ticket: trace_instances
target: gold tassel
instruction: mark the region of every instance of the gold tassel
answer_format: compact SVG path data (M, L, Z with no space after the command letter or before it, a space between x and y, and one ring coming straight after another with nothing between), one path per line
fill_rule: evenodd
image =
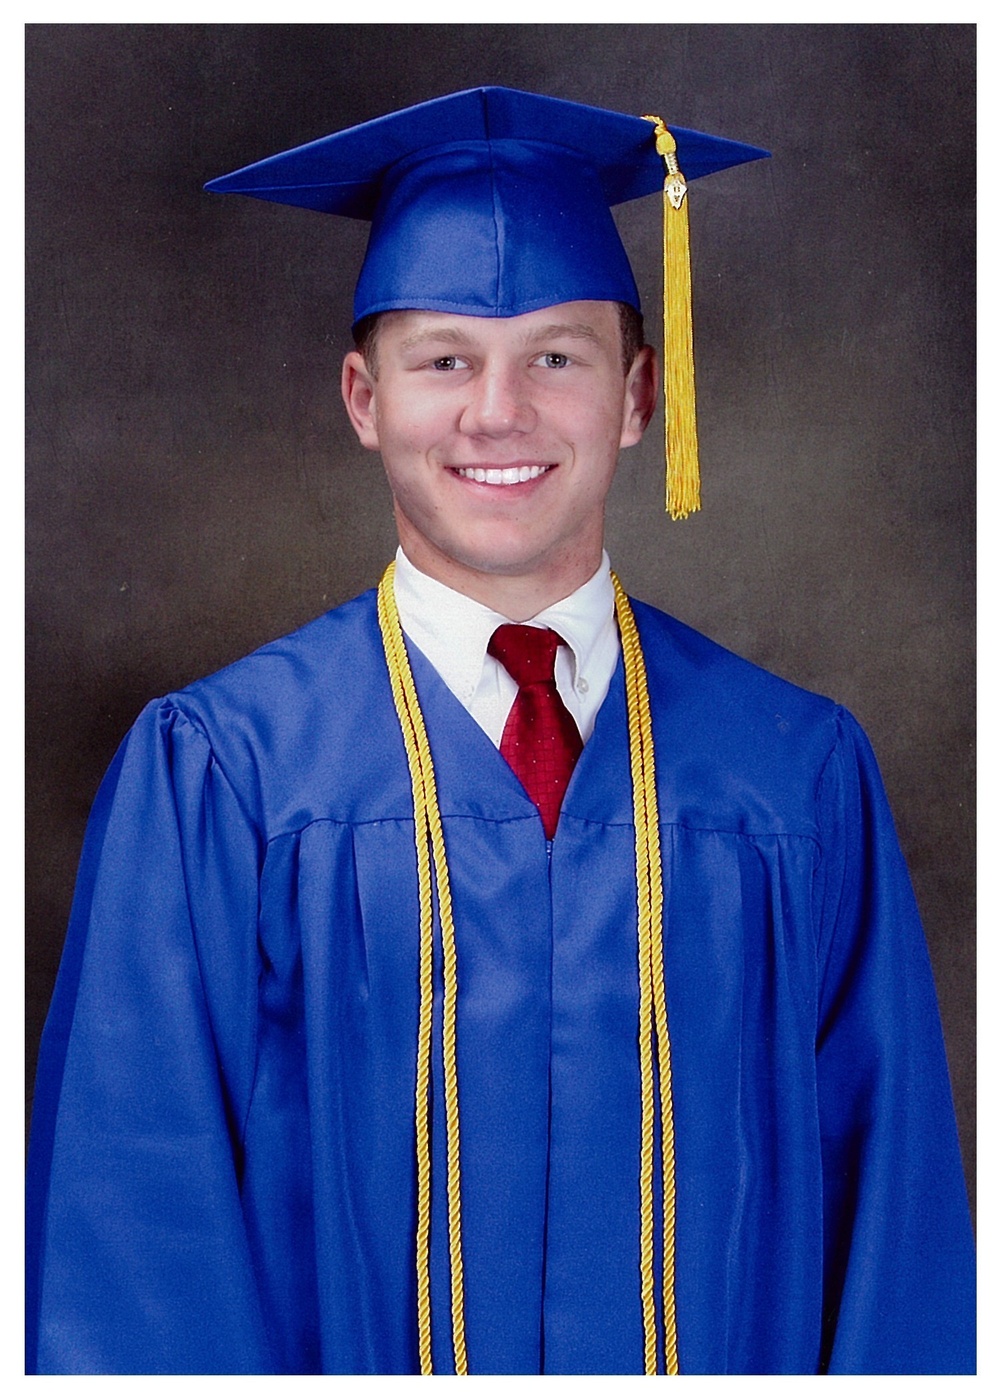
M672 519L683 519L700 508L700 483L695 402L690 255L686 181L678 169L675 140L660 118L649 114L644 118L654 123L657 152L664 158L666 169L663 197L664 384L665 412L666 505Z

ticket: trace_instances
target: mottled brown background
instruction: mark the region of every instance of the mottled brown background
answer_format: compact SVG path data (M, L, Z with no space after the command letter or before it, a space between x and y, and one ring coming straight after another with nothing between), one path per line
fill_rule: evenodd
M674 121L770 148L775 158L699 182L691 199L705 511L685 524L669 524L661 509L660 424L625 457L612 500L609 551L628 588L770 669L846 703L868 729L879 755L926 924L942 1007L967 1167L973 1169L973 312L974 30L973 26L545 25L34 25L27 27L28 403L28 1067L55 976L87 810L114 748L145 700L214 669L374 583L394 547L388 497L378 462L356 446L336 389L365 228L350 222L200 191L205 180L302 141L457 88L498 83ZM655 197L620 211L654 339L660 293L659 208Z

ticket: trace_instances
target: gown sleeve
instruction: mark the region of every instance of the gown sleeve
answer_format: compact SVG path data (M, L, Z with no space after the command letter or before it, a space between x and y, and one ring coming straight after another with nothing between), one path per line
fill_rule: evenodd
M198 726L167 700L148 706L119 750L97 797L88 827L66 946L40 1055L28 1175L28 1372L67 1374L260 1373L272 1370L240 1204L240 1142L253 1082L257 976L256 925L261 838Z
M823 1371L848 1374L967 1374L975 1371L975 1279L972 1235L933 979L915 901L876 763L864 734L850 716L841 713L839 739L823 773L819 794L822 853L817 891L820 972L817 1065L824 1180L825 1264Z

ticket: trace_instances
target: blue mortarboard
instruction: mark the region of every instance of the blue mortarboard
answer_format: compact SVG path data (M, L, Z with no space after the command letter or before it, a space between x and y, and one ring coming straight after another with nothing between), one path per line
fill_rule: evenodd
M664 139L677 145L675 161L689 180L768 155L755 147L679 128L651 127L650 120L524 92L492 87L467 90L404 109L273 156L210 182L205 188L369 220L373 225L353 304L355 323L376 312L398 309L429 310L471 315L507 317L572 300L612 300L640 306L635 281L610 210L610 206L664 189ZM683 209L685 258L687 216Z

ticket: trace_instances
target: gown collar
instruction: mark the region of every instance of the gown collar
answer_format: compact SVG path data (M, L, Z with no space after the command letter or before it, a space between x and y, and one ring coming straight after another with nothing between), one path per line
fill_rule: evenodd
M411 667L429 733L442 816L472 816L493 820L532 819L541 824L537 809L500 753L413 641L406 638ZM620 655L606 698L597 717L596 726L577 763L563 802L562 815L578 820L616 825L632 825L633 819L623 668Z

